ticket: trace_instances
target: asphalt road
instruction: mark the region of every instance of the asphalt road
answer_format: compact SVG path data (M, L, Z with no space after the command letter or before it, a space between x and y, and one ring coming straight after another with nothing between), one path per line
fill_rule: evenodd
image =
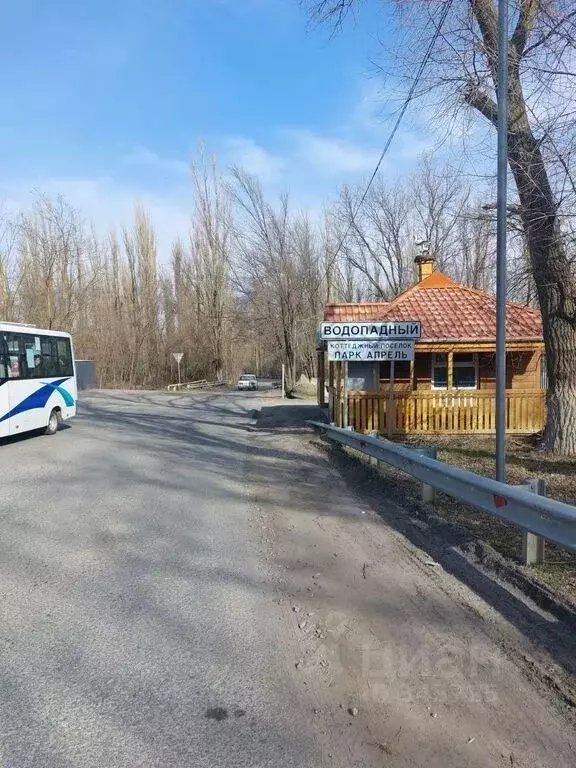
M347 480L302 425L309 406L285 400L282 407L263 408L256 432L251 427L252 409L276 403L273 393L240 393L232 391L177 395L153 393L96 393L83 398L78 418L56 436L23 438L0 445L0 768L397 768L573 768L576 736L566 712L568 699L557 692L571 647L542 642L538 631L555 627L555 620L482 574L470 583L445 569L408 540L411 516L378 493L373 508L359 491L355 469Z
M55 437L35 436L0 446L2 469L0 513L0 763L3 768L83 768L201 766L307 766L320 764L308 726L309 712L304 712L280 671L294 664L284 656L279 630L269 613L271 597L253 545L243 473L253 395L240 393L185 396L109 393L85 397L78 417Z

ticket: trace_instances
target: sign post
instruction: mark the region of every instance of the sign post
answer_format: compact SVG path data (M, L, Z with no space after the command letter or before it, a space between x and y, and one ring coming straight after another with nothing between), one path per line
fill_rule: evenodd
M342 427L346 429L348 426L349 421L348 398L348 363L344 361L342 365L343 373L342 400L343 400L343 422Z
M285 365L286 364L282 363L281 376L281 398L284 399L285 395Z
M388 399L387 430L388 437L392 440L395 426L395 400L394 396L395 376L395 361L391 359L390 364L389 386Z
M181 352L174 352L172 354L177 363L178 369L178 383L180 386L181 382L181 362L183 358L184 354Z

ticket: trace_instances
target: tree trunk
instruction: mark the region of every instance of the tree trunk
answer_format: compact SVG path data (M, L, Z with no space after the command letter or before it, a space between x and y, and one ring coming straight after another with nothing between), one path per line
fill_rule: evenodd
M548 409L544 443L547 449L567 455L576 453L576 285L560 229L557 207L539 145L531 132L519 79L513 70L510 79L510 126L508 140L510 165L517 187L521 205L521 214L542 316L548 377L547 405Z
M514 177L520 201L520 211L542 316L548 377L547 403L548 407L545 443L547 449L564 454L576 454L576 281L572 272L560 228L558 208L540 146L531 129L520 74L520 64L537 5L523 5L517 26L508 49L508 76L509 122L507 139L510 169ZM479 26L494 86L497 91L497 15L494 0L470 0L471 9ZM497 127L497 103L475 83L470 83L464 99Z

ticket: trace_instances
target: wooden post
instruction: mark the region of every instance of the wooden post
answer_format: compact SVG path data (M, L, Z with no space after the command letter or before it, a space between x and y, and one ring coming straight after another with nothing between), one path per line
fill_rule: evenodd
M543 564L545 559L545 540L541 537L523 530L522 535L522 562L526 565L536 565ZM526 480L521 484L529 490L541 496L547 496L546 482L542 479L536 479L534 480Z
M408 416L407 427L408 431L415 431L418 418L417 402L414 397L415 387L415 359L410 361L410 380L408 398L406 401L406 405Z
M343 422L341 426L344 428L348 428L348 362L346 361L341 363L342 371L341 373L342 377L342 387L343 409Z
M343 363L339 362L335 364L335 390L336 394L335 401L335 419L336 426L341 427L342 425L342 369Z
M334 415L335 407L335 386L334 382L335 378L334 373L334 368L335 364L332 360L328 362L329 380L329 384L328 388L329 396L329 417L331 422L335 421Z
M318 349L317 366L317 399L319 407L323 407L326 405L325 398L325 353L323 349Z
M454 355L453 350L450 350L447 355L447 389L452 390L454 386Z
M389 438L393 437L395 422L395 415L394 410L395 402L394 393L395 371L395 362L390 360L390 371L389 382L388 403L387 426L387 433Z

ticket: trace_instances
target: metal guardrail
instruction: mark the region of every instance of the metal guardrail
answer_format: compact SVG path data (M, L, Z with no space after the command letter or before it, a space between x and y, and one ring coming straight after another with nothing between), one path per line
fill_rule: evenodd
M184 382L177 384L172 384L167 386L167 390L170 392L199 389L210 388L218 386L222 386L224 382L219 380L215 381L209 381L205 379L188 382Z
M316 421L309 421L310 425L325 432L333 440L393 466L420 480L425 484L463 501L488 513L512 523L532 533L576 552L576 507L534 493L527 489L502 483L453 466L421 454L407 447L398 445L388 440L369 436Z

